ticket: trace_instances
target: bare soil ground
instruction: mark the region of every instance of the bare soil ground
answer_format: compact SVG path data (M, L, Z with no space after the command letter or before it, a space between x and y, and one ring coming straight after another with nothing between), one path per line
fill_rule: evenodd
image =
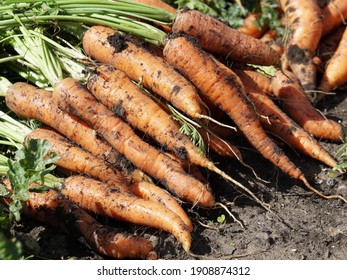
M347 205L340 201L322 199L306 189L302 183L291 179L250 149L242 149L245 162L252 166L258 175L270 183L265 183L257 179L249 169L241 166L236 161L214 157L214 161L218 162L219 166L226 171L236 179L250 187L256 194L270 205L272 210L281 217L281 220L236 191L233 186L213 174L207 174L213 186L218 201L222 203L230 211L233 217L222 207L217 207L213 209L200 209L187 204L183 205L192 219L195 226L192 235L192 244L191 253L186 253L175 239L167 233L150 228L131 226L98 217L102 222L128 230L144 236L152 241L161 259L256 259L260 260L269 259L279 259L292 260L311 259L336 260L347 259ZM85 246L83 240L77 240L63 233L30 220L25 220L13 228L13 234L23 241L26 255L32 255L34 259L66 259L70 258L85 259L104 259ZM285 148L286 153L304 172L311 183L325 194L337 193L347 198L347 176L338 177L333 180L328 174L329 169L318 162L297 154L289 148ZM319 107L328 117L340 120L347 126L347 93L340 93L327 99ZM337 144L323 142L324 146L332 153L336 152ZM218 220L221 215L225 215L225 221ZM239 143L240 146L246 147L246 143Z

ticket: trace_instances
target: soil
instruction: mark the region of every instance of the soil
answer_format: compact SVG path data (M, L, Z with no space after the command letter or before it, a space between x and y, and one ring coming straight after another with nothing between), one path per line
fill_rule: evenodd
M152 242L161 259L255 259L259 260L274 259L294 260L309 259L336 260L347 259L347 205L336 199L327 200L319 197L311 192L300 182L289 178L247 146L243 142L239 143L245 162L252 166L259 179L247 168L233 160L215 157L211 158L226 172L250 188L259 197L268 203L275 214L269 212L240 193L231 185L214 174L206 174L213 186L219 206L212 209L201 209L188 204L183 204L194 224L191 253L185 252L175 238L165 232L150 228L133 226L98 217L102 222L144 236ZM26 255L31 255L33 259L106 259L96 254L83 242L54 229L30 220L25 220L13 228L13 234L23 241ZM339 194L347 198L347 184L346 175L333 178L329 175L329 169L322 164L299 154L288 148L282 148L302 170L312 184L325 194ZM340 93L327 99L319 107L327 117L342 121L347 126L347 93ZM333 155L339 145L333 143L321 142Z

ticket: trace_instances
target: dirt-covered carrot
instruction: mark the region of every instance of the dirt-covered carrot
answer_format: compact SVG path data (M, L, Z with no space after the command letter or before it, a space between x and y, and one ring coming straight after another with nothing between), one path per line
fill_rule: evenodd
M302 85L305 90L312 90L316 88L316 79L317 73L315 64L313 60L313 57L319 42L322 34L322 23L321 10L315 0L280 0L281 7L286 15L288 22L288 26L290 30L289 40L285 47L284 60L284 69L288 69L289 66L291 69L299 79Z
M88 55L100 62L112 65L126 74L131 79L142 84L144 86L173 104L177 108L191 117L198 118L204 113L201 101L196 90L189 81L188 81L178 73L161 58L153 55L145 49L138 46L127 40L118 32L111 28L100 26L93 26L86 31L83 38L83 48Z
M327 5L322 8L323 25L323 29L322 33L323 37L332 31L339 25L343 23L345 24L345 20L347 19L347 1L343 0L332 0L327 3Z
M82 208L100 215L103 215L114 219L126 221L134 224L148 226L164 230L172 234L181 242L184 249L189 252L191 244L191 236L189 231L181 219L174 213L160 204L151 202L147 200L141 199L134 195L122 193L118 188L110 186L103 182L83 176L71 176L66 178L62 187L61 192L71 200L78 204Z
M49 141L51 145L50 152L53 152L59 156L59 160L55 164L76 174L84 174L104 182L111 186L117 186L122 192L135 194L140 197L155 202L162 204L170 210L178 215L184 222L189 230L192 230L192 225L191 221L185 212L174 198L167 192L154 184L140 180L133 182L131 182L124 177L118 170L105 163L102 159L96 157L87 151L79 147L57 132L49 128L39 128L34 130L28 135L26 136L25 141L29 141L30 139L45 140Z
M347 83L347 67L344 66L344 63L347 59L347 29L346 26L340 41L336 50L334 54L328 62L320 82L319 88L325 92L330 92Z
M280 100L282 109L297 123L309 133L320 139L325 139L340 142L344 139L344 128L338 123L332 120L327 119L322 113L318 112L316 108L312 104L305 94L303 89L298 84L294 82L295 76L292 79L293 74L287 71L283 72L279 70L272 79L271 85L272 83L273 94Z
M118 117L104 105L97 101L89 91L75 80L71 78L66 78L57 84L54 89L53 94L59 105L65 110L67 110L88 122L103 138L141 170L160 181L164 185L172 192L182 199L186 201L208 207L214 205L214 198L209 188L197 180L187 174L172 160L137 136L133 129Z
M149 241L142 237L129 234L118 229L103 225L96 220L85 210L72 201L63 196L60 192L54 189L50 189L44 192L30 192L29 199L24 204L24 213L31 218L58 229L74 237L78 238L82 237L93 250L100 254L117 259L157 259L157 253L153 250L153 246ZM9 179L4 179L3 182L11 192L11 185ZM35 183L30 186L35 187Z
M250 143L266 158L281 169L290 176L303 182L309 188L313 191L318 192L309 183L302 172L266 134L252 106L246 101L244 91L239 83L239 80L232 75L227 74L226 70L205 52L199 48L185 36L174 36L164 48L164 57L187 77L192 81L194 85L200 89L201 93L206 95L228 113L228 114L234 121Z
M246 90L247 94L255 106L260 116L260 120L265 130L270 131L273 135L278 137L290 146L299 151L326 164L327 166L334 167L337 163L333 157L313 138L301 127L293 121L274 103L268 95L266 95L248 75L242 71L235 71L241 79Z
M106 65L98 66L93 75L91 75L87 86L91 93L106 106L133 126L150 136L166 148L176 153L176 155L196 165L207 167L211 164L198 148L188 137L181 133L178 125L158 104L145 94L122 72L112 67ZM233 156L240 153L235 149L228 152L234 152Z
M105 141L99 137L93 128L85 122L78 118L61 110L52 96L52 92L44 90L23 82L19 82L12 85L9 89L6 95L6 104L15 113L22 117L37 120L53 128L94 155L114 165L127 177L135 181L143 181L141 180L151 181L149 177L141 171L135 167L132 163Z
M271 79L270 77L255 70L249 69L242 69L257 85L262 91L266 93L266 94L273 95L273 92L271 83Z
M117 113L121 112L121 117L125 118L130 123L142 131L148 134L162 145L173 151L184 160L201 167L203 167L215 172L231 182L236 183L236 181L219 169L216 165L200 152L198 148L192 143L188 137L180 133L177 123L170 119L170 116L157 104L151 99L145 95L127 78L125 74L115 69L105 65L98 68L95 75L89 80L88 87L93 94L107 107ZM137 106L141 103L141 107Z
M173 32L178 33L183 32L188 35L197 39L202 48L209 52L220 55L222 55L232 60L261 65L278 65L280 61L279 55L269 46L257 39L229 27L229 26L214 18L195 10L191 10L183 8L178 11L172 29Z

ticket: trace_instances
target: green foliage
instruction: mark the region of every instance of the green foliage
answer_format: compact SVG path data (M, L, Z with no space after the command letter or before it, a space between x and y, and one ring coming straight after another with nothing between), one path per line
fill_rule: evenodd
M15 260L22 259L22 245L19 241L14 238L9 238L2 232L0 232L0 260Z
M29 200L29 192L34 190L29 187L35 182L40 182L41 186L44 186L44 176L54 170L55 165L50 165L60 159L56 154L48 153L51 144L48 141L30 140L23 148L17 151L14 158L8 160L8 169L7 175L10 180L12 189L12 193L10 196L11 202L9 206L10 215L10 219L14 218L16 221L20 221L20 213L23 207L22 202Z
M335 157L337 159L338 163L335 167L330 170L329 175L331 177L342 176L340 175L346 174L347 170L347 142L342 143L336 152Z

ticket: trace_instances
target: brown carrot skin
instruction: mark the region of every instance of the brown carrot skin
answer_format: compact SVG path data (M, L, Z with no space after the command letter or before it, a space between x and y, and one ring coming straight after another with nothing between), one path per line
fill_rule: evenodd
M67 140L64 136L53 130L48 128L39 128L34 130L28 135L26 137L25 141L32 139L45 140L49 141L51 145L50 151L56 153L60 158L55 164L76 174L84 174L104 182L111 186L115 186L125 193L132 193L142 198L150 200L150 201L160 203L178 215L185 223L188 229L192 231L192 222L184 211L177 202L170 194L159 187L151 183L143 181L131 182L124 177L118 170L112 168L101 159L94 156L93 155Z
M321 37L322 33L322 27L321 11L315 0L280 0L280 2L282 9L285 13L288 21L289 28L291 31L289 41L285 48L284 58L285 58L284 68L287 69L288 65L299 79L302 85L305 90L312 90L316 88L316 79L317 71L316 66L313 60L313 57Z
M241 78L246 90L247 94L255 105L260 116L260 120L264 128L269 131L295 149L305 154L322 162L331 167L335 167L337 163L331 155L313 138L309 134L293 121L273 102L269 96L265 94L247 74L241 71L237 71L238 76Z
M264 65L279 65L280 61L279 55L269 46L257 39L231 28L217 19L201 13L195 10L184 9L180 9L177 15L172 28L173 33L180 33L182 32L197 39L202 48L209 52L227 57L233 60L251 64Z
M177 108L191 117L195 118L204 113L199 96L195 88L181 75L165 62L163 58L153 55L143 48L137 46L129 41L126 41L120 33L111 28L100 26L94 26L87 30L83 38L83 47L86 53L94 59L100 62L111 65L122 71L131 79L137 82L141 82L143 86L162 97L173 104Z
M171 191L184 200L204 206L208 207L214 205L214 198L209 188L190 176L184 172L179 165L137 136L131 127L115 115L106 107L95 99L91 93L74 79L67 78L56 84L53 94L58 103L64 110L68 110L86 121L108 142L142 171L157 179Z
M190 233L183 221L174 213L160 204L141 199L134 195L122 193L118 188L110 186L103 182L82 176L71 176L65 179L61 192L71 200L78 204L82 208L100 215L106 216L114 219L126 221L134 224L148 226L161 229L174 235L179 240L186 251L189 251L191 244L191 238Z
M319 87L322 90L326 92L330 92L347 83L347 67L344 66L344 64L347 59L347 29L346 26L341 38L341 39L335 52L327 64L326 68L321 79Z
M291 162L279 147L272 142L263 129L255 112L250 103L248 103L241 89L236 85L240 82L226 74L213 58L199 48L187 38L183 36L172 37L166 45L164 49L164 55L167 60L184 74L188 78L190 79L195 86L199 88L201 93L207 96L229 115L248 140L263 156L271 161L286 173L293 177L298 179L303 176L302 172Z
M322 34L324 36L328 34L341 24L347 19L347 1L343 0L330 0L326 6L322 8L323 25L323 29Z
M63 111L59 108L50 91L43 90L26 83L18 82L11 86L6 95L6 104L15 113L25 118L35 119L53 128L71 140L81 146L95 156L104 160L115 166L126 176L136 181L146 180L151 182L150 178L137 168L121 154L105 141L99 137L93 128L79 118Z
M262 91L271 96L273 96L273 92L271 82L271 78L265 75L254 70L243 70L257 85Z
M118 259L157 259L157 254L153 248L152 244L147 240L141 237L132 235L126 232L122 232L118 229L102 225L85 211L72 201L67 199L59 192L53 189L41 193L35 192L30 192L29 200L24 203L26 215L43 223L59 229L76 238L83 237L86 241L97 253ZM4 184L10 189L10 183L8 179L4 179Z
M303 89L296 83L292 79L293 74L287 71L285 72L277 71L271 82L273 90L273 94L280 100L282 109L296 122L309 133L320 139L333 140L331 141L341 142L344 138L344 128L338 123L323 116L312 104L305 94Z

